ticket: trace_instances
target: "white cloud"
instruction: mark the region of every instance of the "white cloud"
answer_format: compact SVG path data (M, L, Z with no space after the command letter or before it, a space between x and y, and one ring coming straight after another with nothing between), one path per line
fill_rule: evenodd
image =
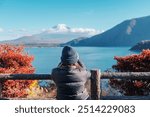
M94 35L100 33L100 31L95 29L89 28L72 28L70 31L73 33L83 33L89 35Z
M0 32L4 32L4 29L2 28L0 28Z
M81 34L85 35L90 36L98 34L104 31L97 30L92 28L71 28L69 27L65 24L59 24L51 28L46 30L47 29L42 29L43 32L54 34L52 33L67 33L80 34L83 35Z

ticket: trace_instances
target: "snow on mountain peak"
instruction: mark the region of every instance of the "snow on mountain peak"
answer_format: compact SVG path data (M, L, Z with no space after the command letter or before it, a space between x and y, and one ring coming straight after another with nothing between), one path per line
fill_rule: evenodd
M56 26L52 27L54 29L60 31L66 31L70 30L70 26L69 28L66 24L57 24Z
M44 35L45 33L48 34L46 33L51 34L70 34L81 35L81 37L85 37L95 35L101 33L101 31L95 29L89 28L71 28L69 27L65 24L58 24L49 29L43 31Z

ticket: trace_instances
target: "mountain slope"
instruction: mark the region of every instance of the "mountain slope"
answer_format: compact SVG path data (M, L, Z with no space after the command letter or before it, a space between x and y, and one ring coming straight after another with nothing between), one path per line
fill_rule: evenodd
M89 38L82 40L81 40L74 44L74 46L132 46L139 42L143 40L149 40L150 38L150 16L148 16L144 17L138 18L127 20L119 24L107 31L101 34L96 35L90 38Z
M138 43L129 50L136 51L142 51L144 49L150 49L150 40L144 40Z
M67 46L68 45L73 46L77 43L82 40L87 39L87 37L82 37L74 39L73 40L66 43L63 43L59 45L61 46Z

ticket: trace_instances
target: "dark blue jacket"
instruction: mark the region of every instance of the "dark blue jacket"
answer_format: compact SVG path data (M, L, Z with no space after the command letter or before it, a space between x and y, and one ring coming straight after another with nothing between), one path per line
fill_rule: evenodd
M57 97L55 97L59 100L85 100L89 97L88 93L85 88L85 84L88 79L90 78L91 74L91 73L84 68L80 69L74 68L65 67L61 68L54 68L52 71L52 77L57 87Z

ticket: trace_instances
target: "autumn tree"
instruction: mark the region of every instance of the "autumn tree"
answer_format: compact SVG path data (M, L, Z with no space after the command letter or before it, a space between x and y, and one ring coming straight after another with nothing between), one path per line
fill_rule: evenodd
M35 70L33 66L32 67L32 62L34 58L34 57L29 55L24 51L24 47L22 46L16 46L4 44L5 45L0 45L0 74L25 74L29 73L30 74L34 73ZM33 80L6 80L8 81L3 81L2 92L2 96L5 97L26 97L28 94L26 90L32 83L37 82Z
M117 71L122 72L150 72L150 50L144 50L139 54L135 54L123 57L119 57L117 56L113 58L117 61L117 64L112 67ZM150 93L150 81L144 80L119 80L113 79L111 80L110 81L110 85L115 88L120 90L124 95L149 95Z

